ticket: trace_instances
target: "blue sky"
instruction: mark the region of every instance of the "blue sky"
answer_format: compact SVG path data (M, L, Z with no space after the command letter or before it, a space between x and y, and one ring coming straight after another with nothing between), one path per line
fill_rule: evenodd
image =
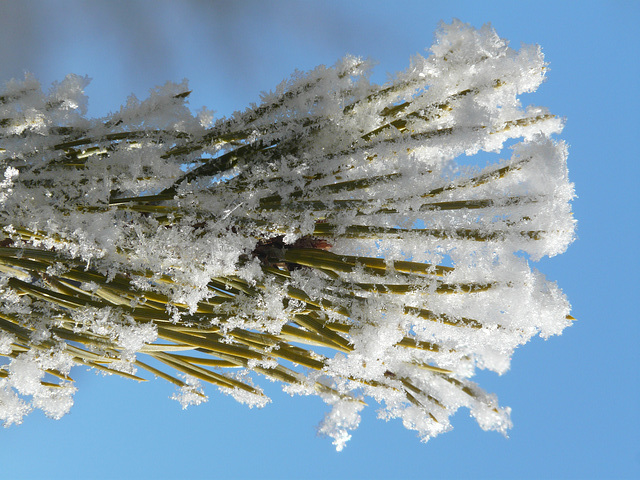
M337 454L329 440L315 436L315 428L326 410L318 398L288 397L275 385L264 385L274 401L262 410L250 410L211 388L209 403L183 411L169 398L174 388L161 380L142 384L83 371L73 374L80 386L71 413L57 422L35 412L21 426L0 430L0 478L139 478L368 478L640 478L638 312L635 302L638 280L638 152L638 65L640 1L529 1L511 2L445 1L198 2L42 1L0 2L0 83L32 71L45 86L71 72L90 75L90 115L103 115L118 108L132 92L143 99L151 88L168 80L190 79L192 108L208 107L225 116L259 99L259 92L271 89L295 70L333 63L347 52L378 60L374 81L405 67L410 56L430 46L439 21L458 18L477 27L488 22L515 47L523 43L540 43L550 65L547 83L523 102L541 105L568 119L562 137L570 145L569 168L578 196L574 203L579 237L564 255L541 261L536 267L558 283L572 303L577 322L560 337L537 339L515 351L511 370L502 376L482 372L475 379L513 409L510 439L480 429L464 410L453 417L454 430L424 444L398 422L377 421L374 408L365 409L361 425L343 452Z

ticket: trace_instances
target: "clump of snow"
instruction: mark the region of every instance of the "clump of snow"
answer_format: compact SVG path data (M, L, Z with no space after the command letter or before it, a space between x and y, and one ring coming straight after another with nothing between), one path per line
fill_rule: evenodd
M200 381L191 375L183 375L184 385L175 393L170 397L171 399L179 402L184 410L191 405L198 405L207 401L208 397L204 395L202 386Z
M232 388L219 387L219 390L223 393L229 395L234 398L238 402L248 406L250 408L262 408L272 401L269 397L251 392L246 391L239 388Z
M0 355L6 355L12 353L12 343L16 341L15 337L8 332L0 331Z
M6 379L0 379L0 407L0 419L5 427L7 427L13 424L18 424L22 423L24 416L31 412L32 408L29 404L24 401L9 384L10 382Z
M346 444L351 438L350 430L355 430L359 425L361 419L360 415L360 411L364 408L364 404L359 403L352 400L342 400L331 398L326 400L332 407L329 413L326 414L324 419L318 428L318 434L333 438L333 445L335 445L337 451L342 451Z
M46 370L56 370L64 375L68 374L74 363L70 356L56 347L47 350L31 351L19 354L6 366L8 376L0 379L0 418L5 426L21 423L24 416L34 409L40 409L50 418L59 419L69 411L73 404L73 395L77 389L67 381L63 381L55 387L42 383Z

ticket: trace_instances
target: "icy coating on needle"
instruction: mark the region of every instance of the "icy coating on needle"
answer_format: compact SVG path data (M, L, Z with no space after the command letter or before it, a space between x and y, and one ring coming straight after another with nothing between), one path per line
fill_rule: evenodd
M9 82L0 96L0 356L0 420L8 427L36 407L58 419L72 406L74 365L139 380L142 369L179 387L173 397L185 407L206 400L202 380L250 406L262 407L270 401L256 381L263 377L280 382L289 394L318 394L332 408L319 428L341 450L360 421L359 411L372 399L381 405L380 418L398 418L424 440L450 429L449 416L466 406L482 428L507 432L510 411L470 380L477 368L507 372L514 349L536 335L559 335L572 321L569 303L558 287L530 266L530 262L563 252L575 236L570 204L575 192L567 177L567 145L552 137L563 129L563 121L542 107L522 106L519 95L535 91L545 77L546 66L539 46L524 46L514 51L488 24L478 30L458 21L441 25L428 57L414 56L408 69L381 86L368 82L369 62L349 55L333 66L296 74L247 109L218 120L206 109L194 116L185 103L189 93L186 82L155 88L144 102L131 96L120 110L102 119L85 118L87 78L71 74L45 93L33 77ZM468 160L478 153L481 159L474 168Z

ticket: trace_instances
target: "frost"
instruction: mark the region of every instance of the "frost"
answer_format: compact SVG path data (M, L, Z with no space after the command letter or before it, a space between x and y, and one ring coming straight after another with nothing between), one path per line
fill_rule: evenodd
M255 382L260 376L281 383L288 394L318 394L332 408L319 428L341 450L358 424L364 401L376 401L381 419L398 419L424 441L450 429L449 415L466 408L482 428L505 433L511 425L508 409L470 380L478 368L505 374L516 349L535 336L558 335L573 322L568 301L557 284L530 266L537 260L563 253L576 236L570 201L576 196L567 172L567 145L557 138L565 121L543 107L522 104L521 94L535 91L545 79L547 66L539 46L523 46L517 52L488 25L477 30L458 21L440 26L434 46L382 86L369 82L370 62L354 56L292 76L262 96L262 102L223 119L204 108L194 115L186 103L190 91L186 81L155 87L145 101L131 96L119 110L105 118L86 119L88 78L71 74L45 93L32 76L9 82L0 94L0 350L0 420L6 425L17 423L33 408L57 419L69 410L75 388L69 375L76 364L138 380L147 372L179 386L173 397L184 407L207 400L201 382L209 383L250 407L263 407L270 401Z

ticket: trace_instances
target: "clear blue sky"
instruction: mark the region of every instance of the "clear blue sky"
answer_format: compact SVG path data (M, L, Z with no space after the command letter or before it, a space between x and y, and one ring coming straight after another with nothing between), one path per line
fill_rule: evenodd
M560 337L537 339L515 351L511 370L502 376L484 372L475 378L485 389L497 393L502 404L513 407L510 439L480 429L464 410L454 415L454 430L425 444L398 422L377 421L374 408L365 409L361 425L342 453L336 453L329 440L316 437L315 428L326 409L318 398L288 397L275 385L265 385L274 402L261 410L250 410L209 387L210 402L186 411L169 399L174 387L160 380L142 384L83 371L73 374L80 387L70 414L55 422L36 412L20 426L0 430L0 479L284 478L369 479L494 478L640 478L639 366L638 279L638 206L639 49L640 1L442 1L242 1L212 2L28 1L0 3L0 83L30 70L46 85L70 72L90 75L90 114L100 116L117 109L131 92L144 99L150 88L169 80L190 79L192 108L206 106L225 116L259 99L258 92L271 89L295 69L306 70L320 64L332 64L347 52L379 60L374 80L384 81L386 73L405 68L411 55L430 47L438 21L458 18L477 27L489 21L515 48L522 43L540 43L551 67L547 82L524 102L542 105L569 120L562 136L570 145L569 170L578 195L573 207L579 223L578 239L564 255L540 262L538 268L559 284L572 302L577 322Z

